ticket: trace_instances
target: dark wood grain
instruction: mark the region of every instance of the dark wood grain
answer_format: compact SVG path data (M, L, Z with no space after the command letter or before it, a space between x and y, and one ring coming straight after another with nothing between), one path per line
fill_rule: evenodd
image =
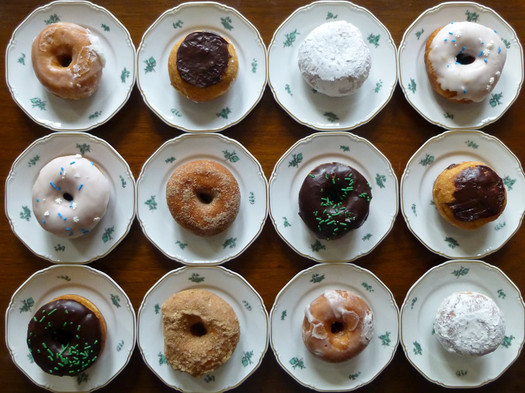
M355 134L367 138L388 157L399 179L411 155L429 138L444 130L426 122L408 103L397 86L391 101L372 121L354 130ZM392 232L372 253L355 261L357 265L370 269L389 287L400 305L412 284L427 270L446 259L430 252L410 233L400 213ZM114 118L90 132L108 141L127 160L136 178L145 160L165 141L182 133L178 130L168 127L145 105L136 86L128 102ZM314 131L297 123L280 108L267 87L260 103L241 123L225 131L224 135L238 140L259 160L268 177L277 161L294 142ZM236 271L246 278L260 294L269 311L279 290L297 273L314 263L297 255L281 240L268 220L260 237L240 257L225 264L227 268ZM136 220L129 234L112 253L89 265L110 275L126 291L137 310L147 290L169 270L182 266L166 258L145 238ZM34 140L51 132L27 117L11 98L4 77L0 81L0 143L4 152L0 157L0 179L3 184L14 160ZM35 256L16 238L5 217L0 222L0 309L5 310L14 291L35 271L48 267L49 263ZM370 384L360 389L364 392L435 392L445 390L429 382L412 367L399 347L391 364ZM230 0L223 3L236 8L258 28L267 46L270 42L274 31L297 7L307 4L305 0ZM166 0L99 0L98 4L107 8L127 27L137 47L143 33L162 12L180 3ZM359 5L367 8L387 27L398 46L406 28L425 10L438 2L428 0L359 0ZM282 370L269 349L260 368L234 392L305 392L310 390L301 386ZM137 347L125 371L100 392L171 392L145 365ZM525 118L523 92L516 102L500 120L483 130L500 138L522 161L525 156L525 141L523 137ZM525 243L525 232L522 228L501 250L483 259L501 268L519 288L525 288L525 265L521 246ZM0 47L5 49L13 31L33 9L47 2L38 0L3 0L0 4ZM8 393L39 391L14 365L4 343L0 351L0 390ZM525 4L520 0L486 0L484 4L496 10L516 30L523 43L525 28ZM522 379L525 372L525 360L522 355L500 379L477 390L485 392L522 392ZM5 61L2 55L1 68L5 69ZM0 330L5 334L5 323Z

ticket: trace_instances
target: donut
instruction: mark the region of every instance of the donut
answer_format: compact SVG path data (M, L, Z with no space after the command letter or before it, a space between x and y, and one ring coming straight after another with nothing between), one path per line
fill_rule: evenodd
M495 351L504 340L506 328L503 313L492 299L484 294L473 292L456 292L444 299L437 311L433 326L436 337L446 351L462 356L482 356Z
M59 157L55 158L42 167L33 185L32 192L32 208L36 219L43 229L56 235L73 239L89 233L100 221L106 213L110 195L110 184L108 180L93 162L78 154Z
M187 289L176 293L166 300L161 307L163 323L164 347L164 354L168 362L174 370L182 371L196 377L212 372L229 360L235 349L240 337L240 327L236 313L228 303L220 297L205 289Z
M234 45L228 40L216 33L204 31L197 31L189 34L174 44L170 52L168 60L168 70L171 84L176 90L189 99L196 102L210 101L226 93L230 88L238 73L238 58Z
M352 292L341 290L327 290L306 306L302 329L302 336L304 344L312 354L328 362L341 362L353 358L366 348L373 335L373 313L366 301L358 295Z
M97 307L89 300L79 295L67 294L56 298L42 306L34 315L29 322L27 332L27 344L33 360L43 371L49 374L59 376L74 376L84 371L95 363L100 356L106 339L107 329L105 319Z
M74 23L59 22L50 25L41 31L34 40L32 46L32 64L37 78L47 90L59 97L72 100L77 100L88 97L94 94L98 87L101 79L104 65L104 59L101 54L99 39L88 30Z
M474 230L498 218L504 211L506 204L506 191L503 181L494 170L482 162L474 161L466 161L459 164L452 164L439 174L434 183L432 192L433 196L433 201L439 213L444 220L461 229Z
M300 189L298 198L299 210L299 215L310 230L319 238L329 240L339 238L362 225L368 217L370 204L372 197L370 185L360 172L350 166L336 162L332 162L319 165L312 170L305 178Z
M361 87L368 77L371 66L371 56L370 51L364 40L360 30L351 23L344 21L336 21L322 24L311 31L300 45L298 51L298 64L300 72L307 84L317 91L331 97L339 97L351 94Z
M438 94L452 101L466 103L483 101L494 88L500 78L506 59L506 48L494 29L472 22L453 22L432 32L426 42L424 58L427 73L432 87Z
M240 205L240 192L238 184L232 173L220 163L210 160L195 160L186 163L175 169L167 182L166 191L166 198L169 211L178 224L199 236L213 236L226 230L234 221L238 213Z

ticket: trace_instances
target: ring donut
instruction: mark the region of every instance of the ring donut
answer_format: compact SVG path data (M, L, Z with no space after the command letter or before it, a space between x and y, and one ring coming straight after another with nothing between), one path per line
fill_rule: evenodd
M106 213L110 194L110 183L101 171L89 160L78 154L55 158L41 169L32 189L32 206L35 217L43 229L59 236L72 238L77 238L90 232L100 221Z
M195 160L182 165L173 172L166 186L166 198L169 210L179 225L200 236L211 236L226 230L234 221L238 213L240 205L240 192L238 184L235 178L227 168L217 162L210 160Z
M303 341L310 352L316 356L328 362L341 362L354 357L362 351L369 343L373 335L373 313L366 301L355 293L342 290L327 290L306 307L302 330Z
M340 238L350 231L359 227L364 223L368 216L370 202L372 198L371 189L367 181L356 169L344 164L334 162L320 165L313 169L306 177L299 192L299 214L307 226L317 237L328 240Z
M77 100L91 96L97 89L101 80L104 61L100 54L98 38L91 34L89 30L73 23L59 22L50 25L41 31L34 40L32 46L32 62L35 73L38 79L47 90L60 97L66 99Z
M27 343L32 357L36 364L46 373L58 376L74 376L92 366L99 357L104 347L107 329L105 319L96 306L90 301L82 296L69 294L58 297L41 307L29 321L27 335Z
M174 294L163 303L161 307L163 322L164 346L164 355L173 369L185 372L195 376L201 376L214 370L227 361L231 356L236 347L240 337L240 327L236 313L228 303L220 297L207 290L201 289L188 289Z
M428 76L433 89L442 96L451 100L466 103L483 101L494 88L499 79L506 60L506 48L495 31L485 26L472 22L455 22L435 30L429 37L426 42L424 59Z

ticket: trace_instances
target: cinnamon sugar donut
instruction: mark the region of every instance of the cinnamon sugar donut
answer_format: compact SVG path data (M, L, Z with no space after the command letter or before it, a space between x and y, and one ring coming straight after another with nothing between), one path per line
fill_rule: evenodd
M349 359L360 353L369 343L373 335L373 313L369 306L363 298L352 292L341 290L327 290L306 307L302 328L302 338L309 351L316 356L328 362L341 362Z
M238 184L235 178L227 168L217 162L210 160L195 160L182 165L173 172L166 186L166 198L169 210L176 221L183 227L200 236L211 236L223 232L232 224L238 213L240 205L240 192Z
M505 324L503 314L494 301L484 294L473 292L458 292L452 294L443 300L437 311L434 326L435 335L444 348L449 352L464 356L483 356L497 349L503 341L505 334Z
M77 100L91 96L97 89L101 79L104 60L99 54L100 50L98 40L90 31L74 23L59 22L50 25L41 31L34 40L32 46L32 64L37 77L47 90L60 97L66 99Z
M164 302L161 308L163 320L164 348L164 355L173 369L188 373L197 377L213 371L229 360L235 349L240 337L240 330L238 318L230 305L220 297L209 291L202 289L187 289L173 295Z

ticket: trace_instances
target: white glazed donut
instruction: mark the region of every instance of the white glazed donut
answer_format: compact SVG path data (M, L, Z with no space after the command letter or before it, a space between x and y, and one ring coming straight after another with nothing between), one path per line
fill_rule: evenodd
M313 29L301 44L298 51L298 65L304 79L314 89L328 96L337 97L348 95L352 93L362 85L368 77L371 66L371 58L370 51L357 27L346 21L327 22Z
M63 237L76 238L90 232L105 215L109 201L110 191L110 183L93 162L78 154L59 157L52 160L42 168L33 186L32 195L32 205L35 218L44 229L50 232Z
M427 41L425 52L425 62L428 75L433 88L440 94L455 101L472 102L482 102L494 88L500 77L506 58L506 48L500 38L495 31L485 26L471 22L453 22L433 32Z
M434 324L435 335L444 348L449 352L464 356L481 356L496 350L503 341L505 334L505 324L503 314L494 301L484 294L473 292L456 292L447 297L438 308Z

